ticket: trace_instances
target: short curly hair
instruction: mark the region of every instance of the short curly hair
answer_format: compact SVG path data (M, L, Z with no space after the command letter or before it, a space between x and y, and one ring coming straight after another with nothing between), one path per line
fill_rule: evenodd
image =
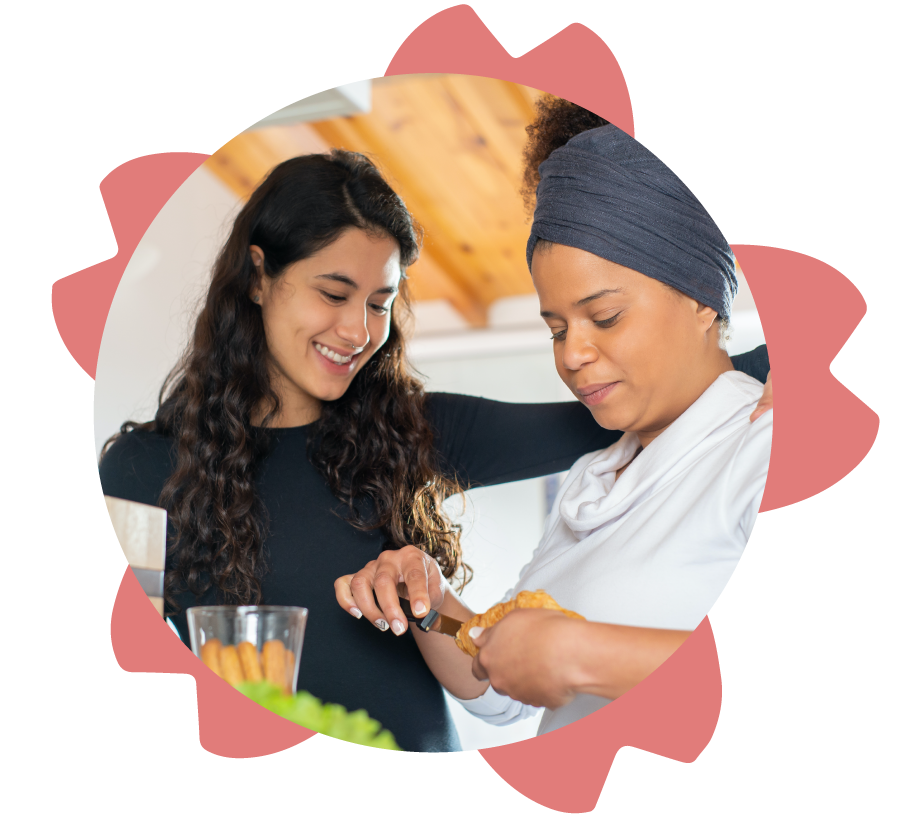
M550 95L545 95L536 101L536 118L526 129L528 140L524 152L524 173L521 191L527 211L531 214L535 205L536 192L540 178L539 167L543 161L547 159L553 151L580 133L609 124L607 120L568 100Z

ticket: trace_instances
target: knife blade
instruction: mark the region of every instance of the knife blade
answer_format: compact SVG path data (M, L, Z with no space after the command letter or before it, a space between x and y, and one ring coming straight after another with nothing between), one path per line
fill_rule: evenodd
M420 618L412 615L411 604L408 600L400 598L398 603L409 621L415 624L422 632L436 632L453 637L457 635L464 622L458 620L442 614L432 609L424 616Z

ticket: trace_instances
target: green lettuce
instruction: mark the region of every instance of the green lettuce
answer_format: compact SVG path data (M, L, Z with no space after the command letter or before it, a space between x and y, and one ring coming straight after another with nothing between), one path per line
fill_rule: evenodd
M392 734L373 719L362 709L351 713L339 704L325 704L308 692L300 691L293 695L287 695L278 687L266 681L255 682L247 681L235 685L240 692L268 710L299 725L331 737L376 748L400 750Z

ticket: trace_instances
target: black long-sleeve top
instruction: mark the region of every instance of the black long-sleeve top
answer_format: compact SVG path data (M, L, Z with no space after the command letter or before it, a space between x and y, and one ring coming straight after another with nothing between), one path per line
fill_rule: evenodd
M335 601L335 578L360 570L383 550L384 536L380 531L360 532L340 517L341 505L307 457L310 424L303 427L270 429L268 450L257 465L256 488L267 509L269 529L266 545L269 569L262 581L262 604L306 606L309 611L297 686L326 701L341 704L349 710L364 709L393 733L402 749L414 751L459 751L458 735L449 715L442 689L427 667L410 632L397 637L343 611ZM621 434L599 428L586 406L578 403L512 404L455 394L431 393L426 404L441 470L467 487L490 485L555 473L569 468L579 456L612 445ZM174 468L174 440L155 432L134 431L116 439L99 466L104 494L157 506L164 485ZM769 368L765 346L733 360L735 367L763 381ZM212 588L199 600L185 592L178 601L182 612L172 618L184 642L190 644L184 608L195 605L219 603Z

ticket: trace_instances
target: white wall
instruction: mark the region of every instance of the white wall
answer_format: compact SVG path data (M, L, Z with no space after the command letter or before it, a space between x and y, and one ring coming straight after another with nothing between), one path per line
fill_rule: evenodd
M159 389L164 379L183 351L199 299L205 293L212 261L227 235L234 214L239 205L237 197L204 168L199 168L177 191L152 223L126 268L112 303L100 347L95 386L95 435L97 451L125 420L145 421L154 417Z

